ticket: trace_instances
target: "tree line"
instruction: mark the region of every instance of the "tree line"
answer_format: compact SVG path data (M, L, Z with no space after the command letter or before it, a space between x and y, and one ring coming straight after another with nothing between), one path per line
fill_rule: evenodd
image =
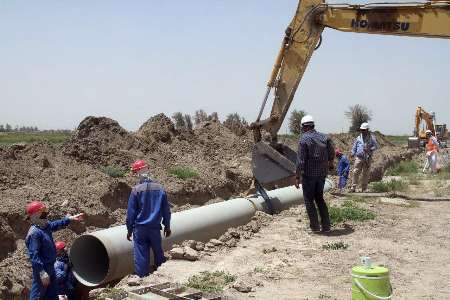
M176 129L190 131L196 126L204 122L221 122L217 112L212 112L210 115L201 109L196 111L193 116L179 112L175 112L172 116ZM357 132L361 124L365 122L369 122L372 118L372 112L366 107L359 104L350 106L345 113L345 117L349 119L350 122L349 133ZM239 136L244 135L248 128L248 122L237 113L231 113L227 115L222 123L223 125ZM301 120L307 113L303 110L298 110L294 109L291 113L288 122L289 122L288 127L291 134L297 135L301 135Z
M219 116L217 112L213 112L210 114L206 113L203 109L196 110L192 118L190 114L184 114L180 112L175 112L172 116L176 129L181 130L191 131L196 126L204 122L221 122ZM237 113L229 113L225 118L222 124L233 132L237 135L240 136L245 134L248 126L248 122L242 117Z
M345 116L350 122L349 132L353 133L358 131L362 123L371 121L372 117L372 112L366 107L364 105L356 104L349 107L347 111L345 111ZM301 120L307 113L303 110L297 110L293 109L289 118L289 123L288 127L291 134L300 135L301 133Z
M39 130L37 126L19 126L17 125L13 127L13 126L7 123L5 125L1 124L0 125L0 132L38 132Z

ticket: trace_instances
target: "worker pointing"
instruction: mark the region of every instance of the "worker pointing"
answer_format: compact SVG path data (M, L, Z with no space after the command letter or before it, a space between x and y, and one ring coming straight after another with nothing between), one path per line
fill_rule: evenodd
M62 219L54 221L47 220L48 211L44 203L37 201L33 201L26 206L26 213L32 224L25 239L26 244L33 271L33 280L29 299L36 300L44 299L53 300L58 299L58 286L55 273L54 265L56 260L57 254L56 248L53 239L52 233L68 226L71 221L81 221L83 217L83 213L72 216L68 216Z
M126 224L128 232L127 237L128 241L133 237L134 260L135 272L139 277L144 277L149 275L150 271L150 248L152 249L154 256L155 269L166 261L162 247L161 228L161 221L164 226L164 233L165 237L171 236L170 224L171 214L166 192L160 184L151 180L149 176L149 172L147 164L142 160L138 160L132 164L131 171L139 177L139 183L133 188L129 197L128 204Z
M355 160L353 174L352 191L355 192L357 186L361 179L361 189L363 193L367 188L369 176L373 153L378 147L377 141L370 131L370 127L368 123L362 123L360 127L360 134L354 142L351 153Z

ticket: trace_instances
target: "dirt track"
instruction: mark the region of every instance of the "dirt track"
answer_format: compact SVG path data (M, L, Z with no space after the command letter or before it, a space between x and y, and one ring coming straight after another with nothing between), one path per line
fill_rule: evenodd
M333 230L329 236L308 234L306 230L308 224L303 206L295 207L274 217L273 221L250 239L240 241L235 249L231 250L227 248L203 257L197 262L174 260L169 261L155 274L146 279L147 282L169 280L182 283L189 277L202 271L224 270L237 275L239 281L252 288L252 292L247 294L241 293L230 287L224 291L225 299L242 299L246 298L296 300L303 299L350 299L351 287L350 271L352 266L357 265L361 256L370 256L376 264L387 266L391 271L391 280L394 290L394 299L449 299L448 280L450 273L450 258L448 251L450 244L450 233L448 229L450 209L450 202L410 202L399 199L382 199L372 198L358 204L375 212L377 216L375 220L363 223L353 222L342 224ZM344 242L350 246L345 250L323 250L322 245L331 242ZM336 198L328 195L329 204L338 206L346 198ZM426 193L428 189L419 188L409 191L414 195ZM422 186L431 186L428 181L422 181ZM446 182L448 189L450 181Z
M152 177L163 184L168 192L170 201L175 205L174 209L183 209L213 201L225 200L246 190L251 184L250 152L252 141L250 133L238 137L219 122L205 122L192 131L178 131L167 117L162 114L150 118L136 133L129 133L114 120L102 117L88 117L81 122L77 130L70 140L61 146L44 143L0 147L0 200L3 204L0 210L0 233L2 237L0 244L0 294L2 299L25 299L31 286L30 268L24 247L24 239L30 224L25 220L23 211L26 203L33 199L43 199L50 207L50 217L55 218L81 211L87 213L86 221L80 225L76 225L55 234L55 239L64 239L70 243L78 234L123 223L125 218L125 210L130 189L135 182L134 178L127 176L123 178L110 178L99 169L103 166L116 165L127 168L134 159L143 158L150 163ZM377 136L382 147L375 156L372 180L380 179L386 168L413 154L392 145L381 135ZM198 177L184 180L171 176L167 170L180 166L192 168L198 172ZM345 134L331 136L339 148L348 152L353 137ZM295 150L296 146L295 139L288 141Z

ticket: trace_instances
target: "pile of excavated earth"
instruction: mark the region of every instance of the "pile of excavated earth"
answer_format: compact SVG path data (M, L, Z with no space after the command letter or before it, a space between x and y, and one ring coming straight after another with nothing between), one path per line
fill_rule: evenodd
M31 285L31 270L24 243L24 239L30 226L24 215L25 204L34 199L43 200L50 209L50 219L57 218L83 211L86 215L85 221L58 232L54 235L55 239L64 239L70 244L76 236L85 232L124 224L128 195L136 179L128 175L116 179L104 173L104 167L113 166L127 170L135 159L145 159L149 164L152 177L165 186L174 210L179 210L228 199L245 191L251 186L252 180L250 151L253 143L250 132L238 137L219 122L203 122L191 131L175 129L173 122L162 113L149 119L134 133L128 132L115 121L104 117L87 117L80 124L70 139L62 145L54 145L47 143L21 144L0 147L0 200L3 204L0 208L0 299L26 299ZM192 251L208 252L221 247L233 247L234 240L259 230L261 216L244 227L230 231L222 237L203 245L195 242L188 242L172 251L172 256L186 257ZM403 159L410 158L413 154L393 145L382 135L376 134L381 147L375 156L374 167L371 174L371 180L379 180L387 168ZM339 148L348 154L354 136L347 134L332 134L332 139ZM177 168L186 168L195 171L196 176L181 180L170 171ZM285 140L287 144L296 149L296 140Z

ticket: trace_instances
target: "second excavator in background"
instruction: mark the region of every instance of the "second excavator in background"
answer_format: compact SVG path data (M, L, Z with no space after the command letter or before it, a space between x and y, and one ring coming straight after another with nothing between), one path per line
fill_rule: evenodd
M426 135L426 131L430 130L437 139L441 147L447 147L448 132L446 124L436 124L436 115L433 111L429 113L419 106L416 108L415 119L415 124L413 132L413 136L408 138L408 148L417 148L424 147L427 140ZM423 124L422 127L419 125Z
M443 38L450 38L450 1L442 1L399 3L347 4L328 4L321 0L300 0L295 15L285 32L281 47L271 74L259 113L255 122L251 124L253 132L255 143L252 153L252 164L256 187L266 184L272 184L295 175L296 167L296 152L277 141L278 132L284 120L313 52L322 44L322 33L325 27L347 32L418 37ZM273 102L270 116L266 119L261 119L265 106L273 90ZM262 131L268 132L269 137L264 141L262 137Z

